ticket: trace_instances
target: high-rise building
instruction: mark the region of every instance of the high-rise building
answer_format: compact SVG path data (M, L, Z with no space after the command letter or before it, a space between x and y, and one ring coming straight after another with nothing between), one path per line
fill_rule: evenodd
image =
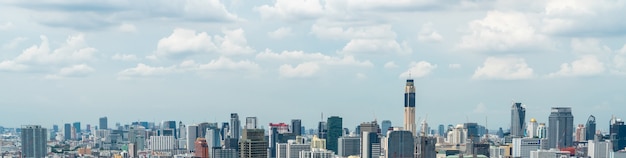
M100 117L99 120L99 129L108 129L108 118L106 117Z
M530 151L535 151L541 149L548 149L546 143L545 139L535 138L513 138L512 143L513 145L512 150L512 157L519 158L530 158Z
M295 134L294 135L298 136L302 135L302 129L301 120L299 119L292 119L291 122L291 132Z
M415 93L414 80L412 79L407 79L405 87L404 100L404 129L412 132L414 134L412 135L417 135L416 129L415 116Z
M130 127L128 133L128 137L129 143L130 143L134 144L137 150L141 150L145 149L145 145L146 145L145 141L147 136L146 133L146 128L143 126L138 125L134 125Z
M365 122L360 124L359 126L359 130L360 134L364 132L370 132L379 134L381 131L379 126L377 122L378 121L372 121L370 122Z
M584 142L588 141L586 139L586 129L584 125L582 124L580 124L576 127L574 141L577 142Z
M241 158L264 158L268 157L268 142L265 140L264 131L263 129L245 129L244 128L242 137L240 143L240 152Z
M177 139L179 138L178 135L176 128L177 128L176 123L176 121L163 121L161 124L161 131L160 135L165 136L174 136L175 139Z
M553 107L550 116L549 115L548 134L549 148L562 148L569 147L573 145L573 135L574 131L573 118L570 107Z
M537 138L547 138L547 126L546 128L545 123L539 123L539 124L536 131L537 135Z
M288 143L286 147L286 152L287 150L286 157L289 158L295 158L299 157L299 153L305 151L309 151L311 150L311 146L310 144L296 143Z
M612 145L610 141L601 141L593 140L593 139L588 141L587 151L587 155L591 158L609 158L611 153L613 152Z
M529 124L528 124L526 129L527 137L531 138L538 137L537 135L537 131L538 123L537 123L535 118L531 118Z
M362 130L361 139L361 158L370 158L379 157L381 153L381 143L380 139L379 134L375 132L363 131Z
M239 117L237 113L231 113L230 122L230 126L229 131L230 129L230 137L232 138L239 139L240 135L240 129L241 129Z
M338 150L337 154L342 157L346 157L354 155L359 155L360 151L360 137L356 136L344 136L338 139Z
M207 144L210 150L211 149L215 147L221 147L221 143L220 134L219 128L215 127L209 127L211 128L207 129L205 137Z
M194 158L209 158L209 149L205 138L197 138L195 142L195 147Z
M317 134L320 139L326 139L327 137L328 127L326 122L324 121L320 121L318 124Z
M417 137L416 146L416 154L417 158L435 158L436 156L436 150L435 145L437 142L436 138L435 137L423 136L419 136L421 137Z
M594 140L596 131L596 125L595 116L591 115L590 115L587 121L586 126L586 137L585 135L586 140Z
M525 113L525 109L522 105L521 103L513 103L512 107L511 108L511 122L510 135L513 136L523 137L524 135L524 131Z
M192 152L195 150L194 145L195 141L198 137L198 132L197 134L198 128L198 126L196 125L188 125L186 128L186 138L187 142L186 145L187 151Z
M268 134L269 141L268 139L269 145L269 153L270 158L272 158L276 157L277 146L275 145L278 143L286 143L285 136L286 135L292 133L288 133L289 129L289 125L288 125L284 123L271 123L269 124L270 128L270 131L269 129Z
M468 139L472 141L473 143L477 143L480 142L480 135L478 133L478 124L476 123L465 123L463 127L464 127L466 132L467 138L465 139Z
M467 139L467 130L468 129L464 128L463 124L458 124L458 125L448 132L447 138L447 142L451 144L465 144Z
M153 151L166 152L170 152L175 149L175 144L176 144L174 136L150 136L149 139L150 142L147 148Z
M610 121L610 139L613 145L613 151L625 150L626 146L626 126L622 120L615 117L612 117Z
M327 140L319 138L315 134L311 140L311 148L314 149L324 149L325 151L326 147L326 141Z
M71 133L72 129L72 128L71 124L67 123L65 124L64 125L64 136L65 140L69 140L71 139L72 131Z
M41 158L46 157L47 153L47 138L46 136L47 132L46 128L43 128L39 125L28 125L21 127L21 133L20 137L22 145L21 148L22 153L22 157L27 158Z
M438 135L442 137L445 137L445 132L446 132L445 128L443 124L440 124L438 127Z
M387 136L387 131L390 131L390 128L392 128L392 122L389 120L383 120L381 123L381 133L383 136Z
M410 131L407 131L400 130L396 131L390 131L388 136L387 139L386 146L387 144L385 156L389 158L413 158L415 153L415 142L414 137Z
M72 127L75 128L76 133L77 133L79 136L82 131L81 128L81 123L79 122L74 122Z
M250 129L257 129L257 117L246 117L246 123L245 128Z
M336 116L332 116L327 119L327 126L328 131L326 145L326 149L330 150L336 153L338 152L338 139L342 136L343 132L343 128L342 124L343 122L341 117Z

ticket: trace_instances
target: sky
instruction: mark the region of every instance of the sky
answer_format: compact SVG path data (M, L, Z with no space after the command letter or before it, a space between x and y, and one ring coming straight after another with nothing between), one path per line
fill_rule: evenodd
M510 127L510 113L512 102L522 102L527 108L526 121L535 118L540 122L547 122L551 107L572 107L575 124L584 124L590 114L596 116L599 130L607 131L610 116L626 117L626 25L626 1L606 0L593 1L583 0L394 0L256 0L252 1L188 0L175 1L157 0L83 0L73 1L51 0L4 0L0 6L0 126L12 127L29 124L51 125L80 121L84 124L96 124L99 117L108 116L111 127L117 122L178 120L186 124L228 121L231 112L237 112L243 121L250 116L257 116L262 127L271 122L287 122L297 117L308 128L314 128L317 122L330 116L342 116L344 127L353 129L358 123L375 120L391 120L394 126L402 126L404 85L407 78L415 78L417 123L426 120L430 126L475 122L493 129Z

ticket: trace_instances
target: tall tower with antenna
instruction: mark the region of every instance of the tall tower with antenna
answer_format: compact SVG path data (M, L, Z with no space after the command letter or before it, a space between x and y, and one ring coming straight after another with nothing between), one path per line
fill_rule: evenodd
M412 132L412 133L415 137L417 134L416 130L415 115L415 93L414 80L409 77L406 82L404 97L404 129Z

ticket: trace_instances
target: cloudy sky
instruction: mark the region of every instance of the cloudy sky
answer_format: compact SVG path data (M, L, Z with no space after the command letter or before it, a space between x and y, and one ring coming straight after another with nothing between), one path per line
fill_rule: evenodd
M257 116L262 124L288 121L293 118L302 118L304 126L311 127L323 116L337 115L344 117L344 126L352 128L363 121L390 119L395 125L402 125L404 81L409 75L417 81L417 119L426 119L430 125L463 123L467 121L485 123L492 129L510 126L510 107L512 101L523 102L527 108L527 119L534 117L540 122L546 122L552 106L572 106L576 124L583 123L591 113L597 117L599 129L607 129L610 116L626 117L626 31L626 1L604 0L532 0L528 1L506 0L327 0L265 0L243 1L196 0L166 1L157 0L65 1L51 0L33 1L7 0L0 5L0 118L0 125L13 127L25 124L51 125L77 121L95 124L98 117L108 116L112 126L115 122L177 120L189 123L205 121L227 121L230 112L237 112L242 117Z

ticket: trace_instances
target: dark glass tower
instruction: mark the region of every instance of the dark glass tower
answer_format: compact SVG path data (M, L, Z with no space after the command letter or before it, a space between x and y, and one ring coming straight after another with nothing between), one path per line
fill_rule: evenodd
M327 135L326 144L326 148L336 153L338 153L338 139L342 136L343 130L342 122L342 118L337 116L332 116L327 119L328 132Z
M513 136L517 136L522 137L524 136L524 132L525 114L525 108L521 106L523 105L520 103L513 103L512 107L511 108L511 122L510 135Z
M72 125L70 123L66 123L65 125L64 123L64 136L65 140L70 140L71 138L71 131Z
M230 126L230 137L232 138L239 139L240 135L240 130L241 126L240 125L240 121L237 113L231 113Z
M383 120L381 123L381 134L384 136L386 136L389 129L390 128L392 127L392 122L389 120Z
M613 144L613 151L615 151L622 150L626 148L626 126L622 120L617 118L613 117L610 122L610 139Z
M388 136L387 141L388 148L386 152L386 156L390 158L410 158L414 157L415 149L415 143L413 135L408 131L391 131Z
M328 127L326 122L322 121L321 120L318 124L318 130L317 132L318 138L322 139L326 139L327 137L328 128L326 127Z
M108 129L108 118L106 117L103 117L99 118L99 129Z
M302 135L302 131L301 120L299 119L292 119L291 122L291 132L295 135L297 136Z
M574 127L573 120L574 119L570 107L553 107L549 116L548 139L549 144L548 145L549 148L562 148L569 147L573 145L573 131Z
M47 153L47 138L46 136L47 132L46 128L42 128L41 126L37 125L29 125L27 126L22 126L21 131L20 137L22 145L21 148L22 153L21 151L22 156L26 158L33 157L45 157Z
M596 124L595 117L592 115L590 115L586 124L586 140L594 140L596 129Z

